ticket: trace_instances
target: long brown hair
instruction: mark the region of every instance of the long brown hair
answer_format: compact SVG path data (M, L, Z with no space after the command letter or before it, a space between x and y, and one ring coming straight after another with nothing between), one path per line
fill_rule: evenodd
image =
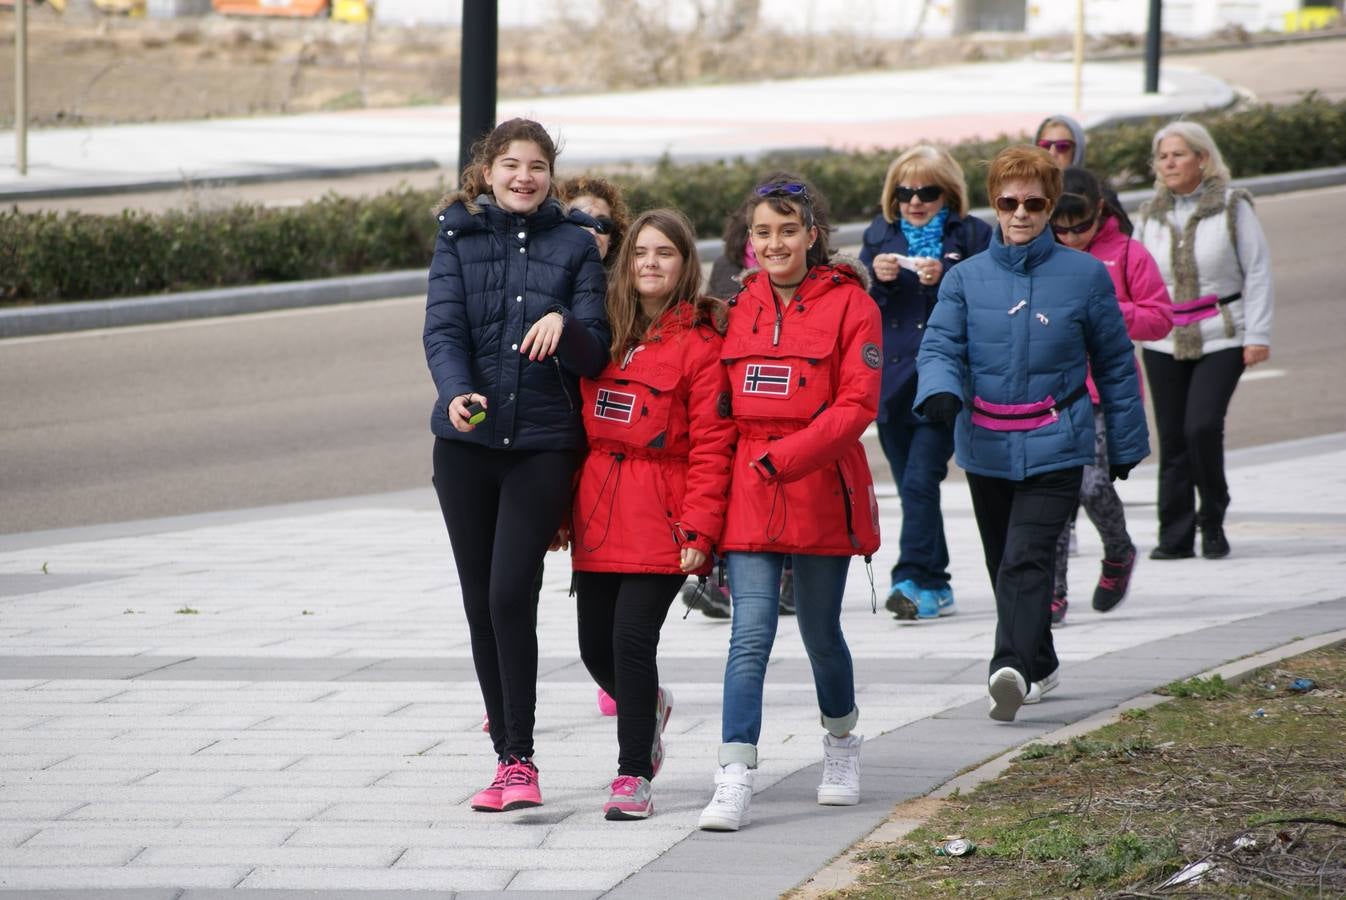
M664 208L650 210L639 215L631 225L627 240L623 242L609 277L606 299L606 307L613 338L611 348L612 359L616 360L644 339L652 324L679 302L697 303L701 279L701 269L694 231L688 219L678 210ZM681 271L662 309L653 318L646 315L641 304L633 269L635 246L642 230L647 227L653 228L669 240L682 259Z
M552 178L548 196L553 197L558 196L554 176L556 159L558 152L556 145L544 127L536 121L522 118L514 118L500 123L490 132L473 143L471 150L471 159L462 169L458 190L449 192L435 209L441 210L455 200L462 198L471 204L479 195L491 193L482 171L508 150L510 143L517 140L533 142L539 147L547 161Z
M797 174L782 171L771 174L749 193L744 202L743 211L750 232L754 209L761 204L767 204L777 213L787 216L798 216L805 228L817 227L817 238L806 254L806 267L828 264L831 254L827 239L831 230L829 203L813 184ZM791 194L783 186L802 186L803 190ZM780 186L780 191L771 189Z

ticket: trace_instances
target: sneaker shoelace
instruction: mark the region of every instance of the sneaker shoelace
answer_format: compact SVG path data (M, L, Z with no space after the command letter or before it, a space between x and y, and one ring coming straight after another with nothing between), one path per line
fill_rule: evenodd
M530 763L519 761L506 766L503 783L506 786L517 786L533 784L536 780L536 770Z
M715 804L739 807L744 805L745 796L748 792L747 785L729 782L721 782L717 784L712 801Z
M852 768L852 758L848 757L834 756L825 756L824 763L823 784L845 784L849 782Z
M632 776L619 776L613 783L611 789L611 795L635 796L639 788L639 784L637 778Z
M1067 599L1063 597L1055 597L1051 603L1051 611L1056 612L1063 610L1067 607L1068 603Z
M497 766L497 771L495 777L489 786L489 789L502 789L506 783L506 777L508 770L508 766L502 764Z

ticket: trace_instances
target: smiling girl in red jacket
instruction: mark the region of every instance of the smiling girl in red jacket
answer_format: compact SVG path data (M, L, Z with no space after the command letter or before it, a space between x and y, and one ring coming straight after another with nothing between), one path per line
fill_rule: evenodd
M688 575L707 573L711 549L721 534L735 438L725 368L720 364L724 304L698 294L701 272L692 227L680 212L658 208L637 217L613 267L606 303L613 334L610 362L597 378L582 381L583 419L590 450L580 474L573 510L573 554L581 657L596 683L617 700L619 767L604 808L607 819L643 819L653 812L651 781L663 762L662 733L672 709L672 694L658 684L656 653L661 628L671 603Z
M876 416L881 383L881 315L866 290L860 265L830 264L824 201L815 188L796 176L783 172L765 180L748 196L749 236L762 269L743 277L743 290L733 299L721 358L729 375L734 420L739 432L721 551L725 555L732 594L731 640L726 670L716 791L698 822L702 829L732 831L747 823L761 722L764 677L777 627L780 578L784 557L792 554L797 622L812 667L824 736L824 770L817 801L825 806L858 804L860 736L850 733L858 718L851 658L839 621L850 556L872 554L879 546L877 506L861 435Z

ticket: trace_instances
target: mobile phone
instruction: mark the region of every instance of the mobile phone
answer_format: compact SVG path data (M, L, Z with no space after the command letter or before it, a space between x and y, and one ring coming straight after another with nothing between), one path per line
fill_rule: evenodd
M483 422L486 417L486 411L484 406L478 401L472 401L465 406L464 414L468 423L475 426Z

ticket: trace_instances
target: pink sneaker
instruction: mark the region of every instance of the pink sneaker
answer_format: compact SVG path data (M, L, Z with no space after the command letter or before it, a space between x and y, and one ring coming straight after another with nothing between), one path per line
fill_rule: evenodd
M488 812L498 812L503 810L502 792L505 786L506 770L506 765L501 761L497 766L495 777L489 786L478 792L471 798L470 805L473 810Z
M610 717L618 714L616 699L614 698L601 688L597 688L597 704L601 715Z
M661 686L658 690L657 698L656 733L651 755L652 769L652 776L657 775L662 766L665 754L662 734L670 720L673 707L673 696L670 689Z
M512 759L505 767L504 776L504 784L501 797L501 810L506 811L542 806L538 773L535 765L529 760Z
M481 728L482 732L489 734L490 730L490 726L489 713L485 714L484 715Z
M643 777L619 776L611 783L610 796L604 807L605 818L609 820L627 820L648 818L654 810L651 783Z

